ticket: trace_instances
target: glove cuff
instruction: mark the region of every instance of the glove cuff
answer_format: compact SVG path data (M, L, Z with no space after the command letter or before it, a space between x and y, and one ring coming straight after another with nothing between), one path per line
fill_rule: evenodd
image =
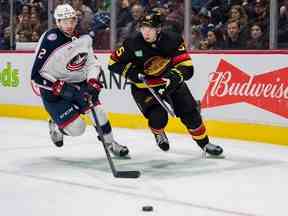
M103 85L96 79L94 78L92 78L87 81L88 85L92 87L98 91L99 93L103 87Z
M66 83L62 80L58 80L54 82L52 86L52 91L53 95L58 96L60 95L65 84Z
M184 79L183 75L181 71L175 68L173 68L170 70L170 74L171 73L178 77L179 78L178 82L179 84L183 82L184 80Z

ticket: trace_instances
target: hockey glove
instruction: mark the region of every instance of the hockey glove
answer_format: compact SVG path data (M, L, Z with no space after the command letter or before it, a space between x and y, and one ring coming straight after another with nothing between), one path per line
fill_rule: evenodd
M132 81L134 83L139 83L143 82L138 78L142 75L143 75L143 70L141 70L134 65L131 65L125 75L125 77Z
M77 105L80 111L80 113L85 113L85 110L89 109L89 102L87 98L87 93L82 91L80 91L80 87L66 82L61 80L57 80L57 81L53 83L52 87L53 95L61 97L65 100L69 101L74 104Z
M87 88L88 92L92 97L92 102L94 103L99 100L99 94L101 90L103 87L103 86L97 79L93 78L92 78L87 81L88 86Z
M184 79L182 74L181 71L177 70L176 68L172 68L163 75L163 79L167 81L165 90L163 94L169 94L173 92L183 83Z

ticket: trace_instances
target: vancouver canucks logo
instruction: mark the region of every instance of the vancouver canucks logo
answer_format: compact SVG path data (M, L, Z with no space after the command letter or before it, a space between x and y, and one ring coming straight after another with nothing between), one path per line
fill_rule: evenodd
M78 54L71 59L67 65L66 68L71 71L74 71L82 69L85 64L87 60L88 54L86 53L80 53Z

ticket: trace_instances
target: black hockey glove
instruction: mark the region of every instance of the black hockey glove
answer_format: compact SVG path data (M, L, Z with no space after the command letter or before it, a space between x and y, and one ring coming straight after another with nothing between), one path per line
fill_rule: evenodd
M143 76L143 70L141 70L134 65L132 65L128 70L126 74L126 78L127 78L133 82L135 83L139 83L143 82L138 78L141 77L142 74Z
M90 95L92 98L92 102L94 103L98 101L99 99L99 94L101 90L103 87L103 86L97 79L93 78L92 78L87 81L88 86L87 89L87 90Z
M163 75L163 79L167 81L165 90L163 94L169 94L173 92L183 83L184 79L182 74L181 71L177 70L176 68L172 68Z
M90 105L88 99L87 95L88 96L86 92L80 91L80 87L69 83L67 83L61 80L57 80L57 81L53 83L52 87L53 95L62 97L65 100L69 101L78 106L79 109L81 113L85 113L89 108Z

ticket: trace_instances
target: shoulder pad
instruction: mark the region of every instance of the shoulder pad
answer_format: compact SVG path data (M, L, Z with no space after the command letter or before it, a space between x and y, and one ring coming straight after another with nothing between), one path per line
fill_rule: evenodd
M66 43L71 41L71 39L70 38L65 36L59 29L52 29L46 32L45 31L43 38L41 42L41 48L45 48L48 52L48 50L53 50L61 46Z
M170 51L170 49L173 50L177 50L179 46L184 43L184 41L181 35L175 32L169 31L165 31L167 32L161 32L162 36L162 38L163 42Z
M83 39L88 41L90 47L91 46L93 45L93 38L88 34L84 34L86 35L81 35L80 38L84 38Z
M49 42L53 42L59 40L61 40L61 35L59 30L57 29L50 29L52 30L47 30L49 31L45 32L45 35L43 39L49 41Z
M140 47L142 43L143 45L143 39L141 35L141 33L137 33L139 34L136 34L128 38L123 42L123 46L128 48L132 50L133 50L140 45Z

